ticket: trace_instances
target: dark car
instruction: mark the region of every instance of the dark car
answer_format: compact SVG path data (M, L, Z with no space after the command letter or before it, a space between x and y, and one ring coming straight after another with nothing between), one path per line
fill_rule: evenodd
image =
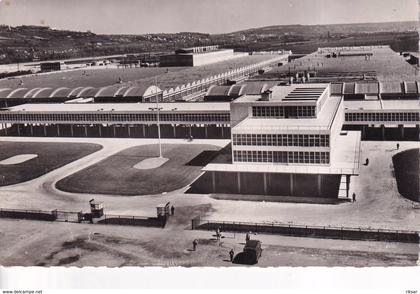
M254 264L258 263L258 261L262 254L261 242L258 240L250 240L248 241L247 241L244 247L243 252L239 253L235 258L236 259L236 263L249 264Z

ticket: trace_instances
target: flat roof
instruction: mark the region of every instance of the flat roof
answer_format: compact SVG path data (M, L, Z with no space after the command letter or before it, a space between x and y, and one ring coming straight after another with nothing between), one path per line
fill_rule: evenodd
M242 163L228 164L210 163L201 170L206 171L231 172L244 172L267 173L283 173L306 174L335 174L358 175L360 166L360 149L361 133L358 131L344 131L337 137L336 146L340 147L334 149L330 157L330 165L297 165L258 163Z
M260 133L275 132L279 130L329 130L334 118L342 98L339 96L331 96L325 103L317 118L299 118L295 119L291 118L290 119L264 118L257 118L249 117L244 120L234 127L232 129L232 133Z
M334 76L340 76L345 80L356 74L363 76L364 73L368 75L374 74L379 81L390 81L413 80L419 81L420 77L416 73L416 69L411 65L405 61L404 57L387 46L376 47L372 46L369 48L352 47L340 48L321 48L317 51L298 59L293 60L289 63L279 67L274 68L269 72L263 74L261 78L277 78L282 74L301 72L316 72L315 79L318 77L327 77L332 81ZM327 55L333 52L340 53L342 52L346 54L335 58L331 57L327 58ZM360 51L364 51L359 55L352 56L347 54L360 53ZM371 56L365 57L365 53L372 53Z
M150 108L156 108L156 103L58 103L44 104L38 103L40 104L25 104L8 108L8 111L17 112L17 111L38 112L89 112L102 111L109 112L113 111L118 112L133 112L150 111ZM230 104L223 102L183 102L181 103L159 103L159 107L162 108L162 112L168 111L169 112L221 112L230 113Z
M24 87L29 89L43 87L57 88L62 87L72 88L81 87L91 87L98 88L112 85L124 87L142 87L157 84L163 90L172 88L220 74L231 70L281 57L281 55L249 55L211 64L194 67L161 67L139 68L109 68L95 69L87 68L46 73L25 76L7 79L0 79L0 89L5 88L15 89ZM118 82L120 77L123 83Z
M368 100L370 101L362 100L364 101L356 100L344 100L344 106L346 110L391 110L389 111L407 110L420 111L420 101L416 99L411 100Z
M270 89L272 92L272 97L268 100L261 101L261 95L245 95L236 99L233 103L255 102L260 101L264 103L274 103L278 104L280 101L282 104L309 103L316 103L316 102L329 86L328 84L291 84L293 85L278 86L274 86ZM261 81L261 85L262 84L266 83Z

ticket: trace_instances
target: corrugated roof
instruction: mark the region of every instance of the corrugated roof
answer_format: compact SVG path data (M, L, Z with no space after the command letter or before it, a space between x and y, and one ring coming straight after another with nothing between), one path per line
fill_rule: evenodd
M355 94L355 83L344 83L344 87L343 94Z
M417 83L415 82L404 82L404 89L405 93L413 94L418 93L417 87Z
M383 94L402 93L402 89L401 84L400 82L381 82L380 85L380 92Z
M341 95L343 90L343 84L341 83L331 83L330 86L330 94L333 95Z
M376 82L372 83L357 83L355 89L355 93L358 94L379 94L379 84Z

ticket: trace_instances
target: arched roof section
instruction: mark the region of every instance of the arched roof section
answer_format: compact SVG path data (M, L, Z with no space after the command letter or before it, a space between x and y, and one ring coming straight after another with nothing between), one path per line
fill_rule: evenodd
M24 96L24 92L25 94L28 89L29 88L20 88L16 89L10 92L6 98L23 98Z
M56 89L51 93L51 94L49 98L64 98L68 96L68 95L71 91L72 90L66 87L61 87Z
M43 88L34 88L26 92L26 94L22 97L25 98L32 98L34 93L35 93L39 90Z
M126 86L118 88L114 95L116 97L123 97L127 90L131 88L130 86Z
M139 94L142 93L141 97L145 97L157 95L157 94L162 93L162 90L158 87L154 85L150 85L152 86L138 88L138 92Z
M210 87L208 91L207 96L229 96L229 91L230 93L231 86L214 86Z
M0 98L7 98L7 97L12 90L11 88L1 88L0 91Z
M85 88L84 87L77 87L75 88L71 91L70 92L68 95L68 97L78 97L78 93L82 90Z
M238 97L242 95L244 91L245 85L232 85L229 95L230 96L236 96Z
M86 87L82 89L78 92L77 96L78 98L81 97L93 97L96 93L96 89L93 87Z
M97 93L95 97L115 97L116 92L117 92L120 87L113 86L109 86L107 87L101 88Z
M53 89L48 87L44 87L46 88L41 88L32 95L32 98L47 98L52 93Z

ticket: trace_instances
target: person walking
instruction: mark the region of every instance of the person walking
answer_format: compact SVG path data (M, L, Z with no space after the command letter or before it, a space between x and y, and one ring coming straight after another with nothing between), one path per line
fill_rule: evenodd
M193 251L197 251L196 250L198 244L198 240L196 239L194 239L193 244Z
M175 209L175 208L172 204L171 209L171 215L174 215Z
M217 240L220 240L221 235L220 228L219 226L216 230L216 236Z
M247 232L246 235L245 240L246 238L246 242L248 242L250 239L250 232Z
M234 250L232 249L229 251L230 261L233 262L234 256Z
M400 144L398 143L396 144L397 150L399 150Z
M366 158L365 165L368 166L369 164L369 158Z
M353 192L352 197L352 201L355 202L356 200L356 196L355 192Z

